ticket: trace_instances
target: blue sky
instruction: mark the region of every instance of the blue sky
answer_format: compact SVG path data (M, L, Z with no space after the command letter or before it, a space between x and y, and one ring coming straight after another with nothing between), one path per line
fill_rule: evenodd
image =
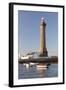
M23 54L33 51L37 51L38 53L40 46L40 24L41 18L42 16L45 20L46 24L46 45L48 53L49 56L58 55L58 13L56 12L44 12L30 11L25 11L19 10L18 13L18 49L19 53Z

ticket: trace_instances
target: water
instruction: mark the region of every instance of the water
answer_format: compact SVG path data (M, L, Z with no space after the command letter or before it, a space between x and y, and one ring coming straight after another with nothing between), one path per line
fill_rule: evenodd
M43 78L48 77L46 78L51 77L57 77L58 75L58 64L52 64L46 69L42 68L44 69L40 69L36 67L36 65L31 66L33 67L29 67L29 68L22 64L18 64L18 78L21 79L25 79L29 78L27 79L32 78Z

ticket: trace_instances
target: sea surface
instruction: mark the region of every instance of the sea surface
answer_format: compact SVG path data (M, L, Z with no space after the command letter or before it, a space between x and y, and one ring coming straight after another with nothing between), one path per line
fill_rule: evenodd
M23 64L18 64L18 79L23 79L36 78L43 78L48 77L46 78L51 77L57 77L58 75L58 64L52 64L47 67L49 68L41 68L41 69L36 66L38 65L33 65L29 67L27 67Z

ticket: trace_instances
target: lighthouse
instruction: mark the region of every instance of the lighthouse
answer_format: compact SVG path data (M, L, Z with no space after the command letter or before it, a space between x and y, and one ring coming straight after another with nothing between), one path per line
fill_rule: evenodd
M46 27L46 24L44 18L42 16L40 24L40 47L39 52L40 52L39 56L44 57L44 56L48 56L48 54L46 46L46 29L45 31Z

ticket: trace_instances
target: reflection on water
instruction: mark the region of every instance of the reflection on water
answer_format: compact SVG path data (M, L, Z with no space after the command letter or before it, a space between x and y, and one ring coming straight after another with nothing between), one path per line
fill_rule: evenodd
M22 64L18 64L18 78L21 79L34 78L38 78L51 77L57 77L58 75L58 64L52 64L47 68L38 68L37 65L28 66L28 63L26 68L26 65Z

